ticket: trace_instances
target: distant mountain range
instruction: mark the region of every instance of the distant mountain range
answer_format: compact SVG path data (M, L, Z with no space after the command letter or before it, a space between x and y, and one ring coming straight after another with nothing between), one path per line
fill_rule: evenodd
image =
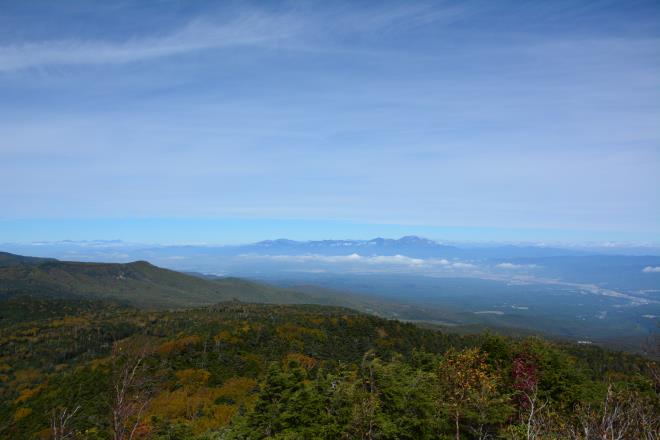
M61 258L71 258L85 260L122 261L175 257L206 256L235 256L247 254L288 255L314 254L331 256L356 254L363 255L403 255L416 258L454 258L467 259L516 258L531 258L584 255L598 253L587 249L572 249L532 245L450 245L415 236L406 236L398 239L378 238L367 240L332 240L298 241L286 239L268 240L250 244L238 245L148 245L122 242L118 240L72 241L44 242L23 244L7 243L0 245L0 249L14 253ZM634 250L634 254L645 253L640 250Z
M660 247L638 245L614 246L609 244L601 245L564 247L528 244L468 243L448 244L416 236L406 236L398 239L380 238L365 240L324 240L298 241L283 238L239 245L210 245L206 244L164 245L154 245L124 242L120 240L64 241L26 243L8 243L0 244L0 249L17 254L43 256L58 258L92 259L108 261L126 261L173 256L184 257L194 255L236 256L246 254L291 255L309 254L328 255L348 255L354 253L361 255L402 255L419 258L501 259L520 258L539 258L565 256L598 255L660 255Z
M483 245L461 246L443 244L429 239L415 236L406 236L399 239L377 238L369 240L332 240L310 241L296 241L283 239L263 241L255 244L235 247L241 251L264 252L288 255L300 254L343 255L354 253L362 255L402 255L419 258L452 258L475 259L506 258L532 258L587 255L593 253L583 249L571 249L543 246L521 245Z
M415 236L406 236L398 239L378 238L367 240L332 240L298 241L286 239L269 240L243 245L148 245L109 240L44 242L28 244L2 244L0 250L16 254L75 261L125 263L144 260L159 266L184 272L193 272L258 279L263 275L296 272L375 273L414 273L418 275L470 277L509 280L525 275L539 281L551 279L580 283L594 284L604 288L621 289L629 293L660 289L660 256L653 256L653 248L628 249L629 255L617 255L614 247L594 249L582 248L563 248L535 245L517 245L509 244L453 245Z
M407 236L399 239L376 238L369 240L331 240L309 241L298 241L283 239L262 241L251 245L239 246L235 248L243 253L247 252L289 255L304 254L341 255L356 253L362 255L403 255L415 257L421 257L458 256L462 251L458 247L441 244L431 240L414 236Z

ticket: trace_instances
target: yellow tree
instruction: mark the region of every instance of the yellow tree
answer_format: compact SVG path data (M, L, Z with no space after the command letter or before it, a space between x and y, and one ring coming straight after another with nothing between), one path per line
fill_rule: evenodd
M477 433L479 437L484 437L483 426L489 419L497 416L492 413L498 410L506 410L500 404L505 400L498 396L497 391L498 376L491 371L485 360L486 355L477 348L471 348L460 352L452 349L445 354L436 371L436 406L440 412L447 412L453 419L455 430L455 439L460 440L460 428L462 419L469 417L477 422Z

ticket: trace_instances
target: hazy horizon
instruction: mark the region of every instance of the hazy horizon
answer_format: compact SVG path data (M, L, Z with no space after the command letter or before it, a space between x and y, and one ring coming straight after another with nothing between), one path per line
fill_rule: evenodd
M480 245L519 245L588 248L660 248L660 240L643 234L626 234L595 230L589 231L574 230L519 228L438 227L418 225L376 224L331 220L324 221L280 219L224 219L22 219L16 220L0 219L0 244L24 244L44 242L70 242L119 241L126 243L161 245L240 245L269 240L286 239L298 241L342 240L368 240L376 238L397 239L408 236L416 236L447 244Z

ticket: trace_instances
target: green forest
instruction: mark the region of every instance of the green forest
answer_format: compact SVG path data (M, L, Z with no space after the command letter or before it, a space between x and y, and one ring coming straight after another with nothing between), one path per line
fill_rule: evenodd
M509 338L493 334L463 335L448 333L331 306L255 304L230 301L199 308L171 310L141 309L111 300L40 297L14 294L2 297L0 305L0 438L7 439L306 439L657 439L660 432L660 377L657 363L645 357L536 338Z

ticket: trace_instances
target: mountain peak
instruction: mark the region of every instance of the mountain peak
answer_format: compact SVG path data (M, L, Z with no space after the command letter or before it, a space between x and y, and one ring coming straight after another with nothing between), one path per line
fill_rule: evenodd
M398 241L400 243L412 244L421 245L436 245L437 243L435 241L421 237L412 235L408 236L401 237Z
M296 244L299 242L292 240L283 238L279 238L279 239L270 240L266 240L258 242L255 244L257 245L265 247L269 247L281 245L289 245Z

